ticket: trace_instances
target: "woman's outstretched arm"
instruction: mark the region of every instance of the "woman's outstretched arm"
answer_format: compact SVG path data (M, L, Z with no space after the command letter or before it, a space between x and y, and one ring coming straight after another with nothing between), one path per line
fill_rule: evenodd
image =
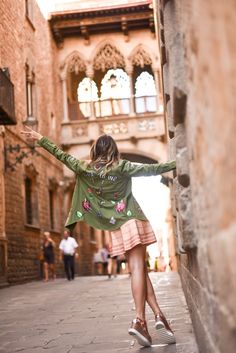
M52 142L47 138L43 136L37 132L28 127L25 127L25 130L20 132L22 133L20 134L24 134L29 141L37 141L38 144L46 150L53 155L60 161L63 163L70 169L74 172L77 173L79 170L80 161L71 155L64 152Z
M133 163L129 161L123 160L123 163L121 169L122 174L125 175L132 177L147 176L157 175L176 169L176 164L175 160L164 163L147 164L143 164Z

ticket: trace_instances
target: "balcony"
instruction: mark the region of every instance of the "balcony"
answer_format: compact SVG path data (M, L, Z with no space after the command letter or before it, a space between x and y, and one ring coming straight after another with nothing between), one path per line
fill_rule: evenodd
M117 99L106 99L90 102L74 102L68 104L68 109L70 120L74 121L86 118L87 119L92 116L96 116L98 118L102 118L115 116L130 115L130 98L127 98ZM135 109L137 114L149 113L153 113L157 111L157 103L156 96L142 96L140 97L135 97Z
M16 123L15 111L14 102L14 86L10 80L10 77L7 69L0 69L0 125L15 125Z
M151 113L138 114L131 116L123 115L107 117L101 117L93 119L84 119L67 121L62 123L62 139L61 141L63 145L78 145L89 144L101 134L110 134L117 140L121 141L148 138L155 138L162 137L165 133L165 129L163 115L162 113L150 112Z

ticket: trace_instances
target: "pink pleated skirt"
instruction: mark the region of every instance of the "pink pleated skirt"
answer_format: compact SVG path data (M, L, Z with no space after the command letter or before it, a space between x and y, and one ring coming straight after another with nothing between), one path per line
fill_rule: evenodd
M132 219L128 221L124 224L117 230L111 232L111 241L112 245L111 256L115 256L122 255L126 252L139 244L148 245L156 242L156 237L150 224L149 221L144 221Z

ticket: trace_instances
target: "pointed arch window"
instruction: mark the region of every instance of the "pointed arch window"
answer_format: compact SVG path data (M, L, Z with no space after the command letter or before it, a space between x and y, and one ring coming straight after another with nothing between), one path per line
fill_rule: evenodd
M78 101L80 106L80 109L82 113L85 118L89 118L91 116L92 112L92 107L91 103L93 103L95 106L96 111L98 111L98 89L96 84L94 81L87 77L86 77L79 83L78 87L77 92Z
M130 83L129 77L126 72L122 69L109 69L104 76L101 82L100 108L100 116L125 115L129 114Z
M157 111L156 92L156 88L154 78L149 72L145 71L143 71L137 78L135 82L135 99L136 113L154 112Z

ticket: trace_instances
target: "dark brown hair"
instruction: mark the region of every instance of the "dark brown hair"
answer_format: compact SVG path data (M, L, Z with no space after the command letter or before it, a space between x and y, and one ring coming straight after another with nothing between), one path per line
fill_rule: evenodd
M114 163L118 162L120 158L120 156L117 145L113 138L111 136L107 135L101 135L93 144L90 151L90 158L91 160L90 165L94 165L98 163L103 163L107 166L105 167L107 168L111 167Z

